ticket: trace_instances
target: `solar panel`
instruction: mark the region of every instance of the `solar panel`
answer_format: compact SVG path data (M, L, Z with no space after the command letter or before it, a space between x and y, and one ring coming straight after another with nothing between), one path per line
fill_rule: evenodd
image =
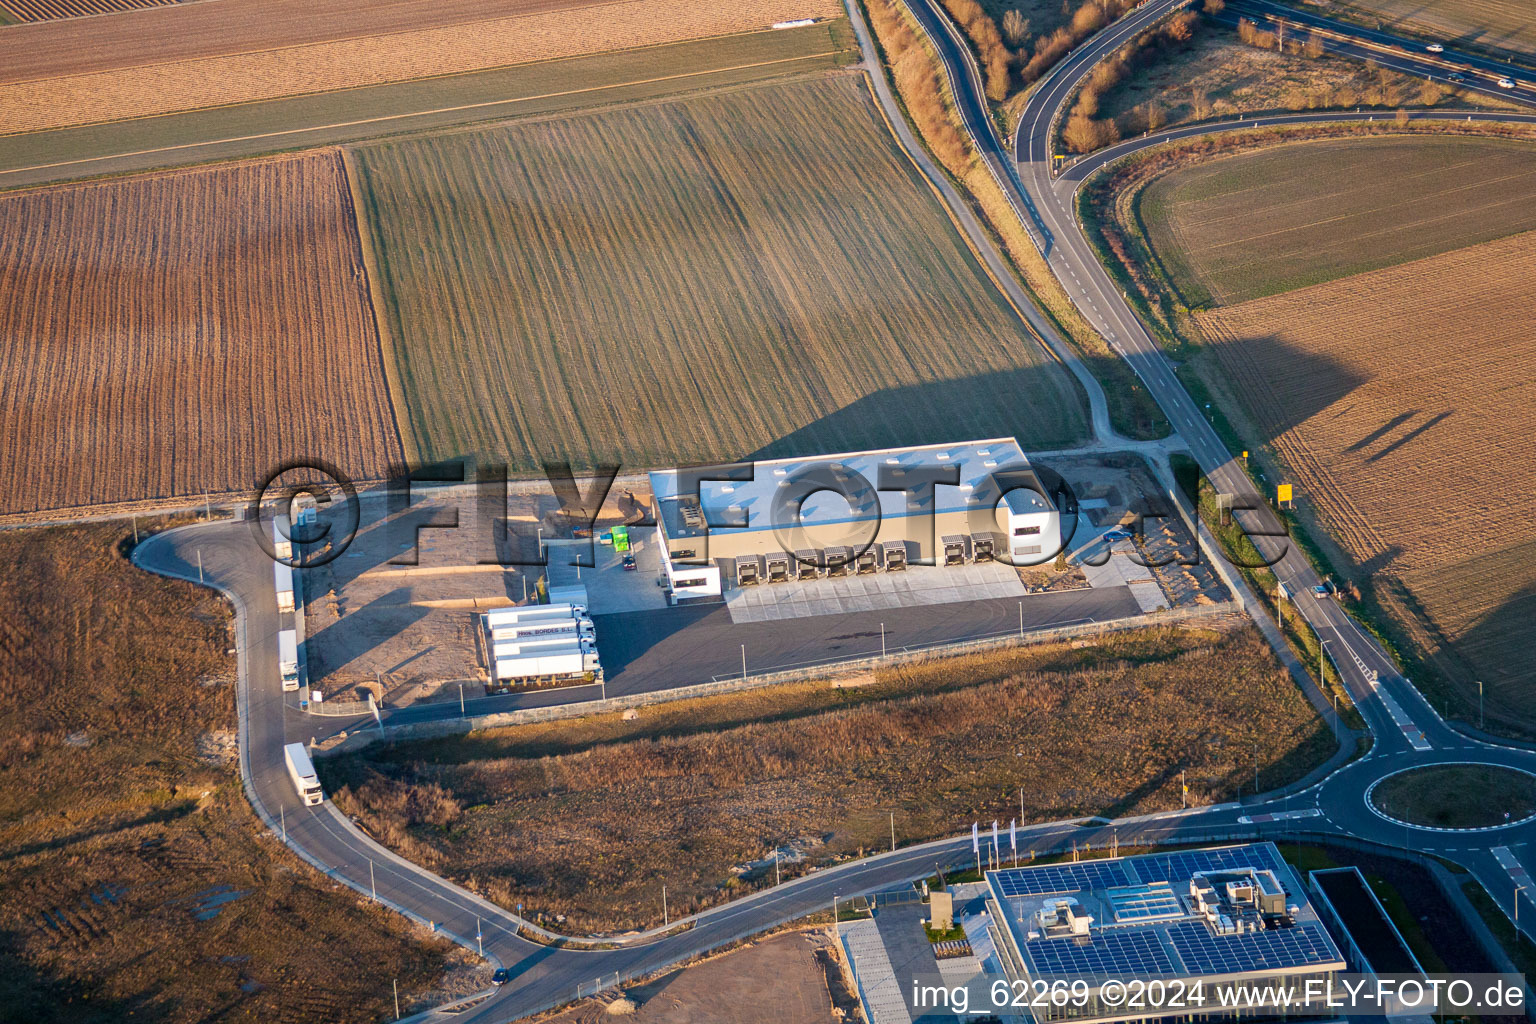
M1039 939L1026 943L1022 950L1032 963L1031 976L1105 976L1123 979L1176 973L1174 964L1154 930L1129 930L1122 932L1099 932L1090 943L1073 937Z
M1123 860L1045 865L999 871L996 876L1000 890L1005 897L1013 897L1078 892L1134 884L1136 880L1126 871Z
M1266 868L1279 872L1283 866L1267 844L1254 844L1247 846L1206 850L1192 850L1140 856L1133 860L1134 869L1142 882L1168 881L1188 879L1197 873L1245 867Z
M1107 890L1106 895L1117 923L1135 923L1184 916L1184 908L1168 883L1154 883L1149 885L1143 885Z
M1166 933L1190 975L1217 975L1250 972L1263 969L1291 967L1334 962L1342 959L1322 929L1315 924L1302 924L1292 928L1266 929L1240 934L1216 935L1202 922L1183 922L1169 927Z

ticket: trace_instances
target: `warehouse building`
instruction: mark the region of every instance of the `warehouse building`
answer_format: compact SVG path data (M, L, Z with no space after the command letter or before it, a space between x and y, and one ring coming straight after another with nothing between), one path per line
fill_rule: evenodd
M1081 979L1087 984L1088 998L1032 1010L1038 1021L1111 1022L1138 1020L1284 1016L1285 1009L1258 1001L1223 1004L1216 991L1225 988L1253 1000L1282 982L1302 992L1312 980L1316 992L1346 969L1346 962L1294 874L1271 842L996 870L987 873L990 932L1005 974L1026 986ZM1115 983L1160 978L1166 989L1200 990L1206 998L1204 1005L1185 1005L1164 1015L1130 1006ZM1289 1015L1316 1013L1326 1007L1301 1010L1292 1006Z
M1053 560L1062 546L1058 498L1047 492L1014 438L993 439L652 472L659 546L666 578L676 598L719 597L724 580L739 584L905 569L907 565L999 560L1022 566Z

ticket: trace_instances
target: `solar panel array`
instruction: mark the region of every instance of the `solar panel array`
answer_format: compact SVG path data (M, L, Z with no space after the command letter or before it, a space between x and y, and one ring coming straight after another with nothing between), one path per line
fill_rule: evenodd
M1038 866L1000 871L996 876L1000 890L1006 898L1086 891L1136 884L1137 880L1130 875L1121 860L1110 860Z
M1240 934L1216 935L1201 921L1177 923L1166 928L1169 939L1191 975L1216 975L1252 972L1257 970L1328 963L1340 960L1340 956L1320 927L1313 924L1301 924L1292 928L1266 929Z
M1026 943L1022 951L1032 962L1032 976L1104 976L1120 979L1173 974L1176 968L1154 929L1133 929L1098 932L1091 942L1069 937L1036 940Z
M1141 856L1134 859L1135 870L1143 882L1187 880L1196 873L1246 867L1267 868L1279 872L1283 866L1267 844L1255 844L1241 847L1204 850L1192 850Z

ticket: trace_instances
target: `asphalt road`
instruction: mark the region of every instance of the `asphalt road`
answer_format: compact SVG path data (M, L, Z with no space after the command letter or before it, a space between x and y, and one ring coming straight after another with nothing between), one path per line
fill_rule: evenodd
M243 522L184 527L146 540L134 554L142 568L215 585L233 599L239 625L241 767L249 797L262 818L305 859L336 880L434 927L514 971L513 982L455 1020L509 1021L572 998L606 980L649 971L830 905L834 897L892 888L943 866L970 862L968 835L827 868L699 915L680 933L629 938L620 948L593 950L554 948L517 936L517 917L386 851L351 826L328 802L317 808L298 807L282 762L282 742L307 738L309 719L283 704L276 664L277 613L269 568ZM1372 752L1297 794L1113 822L1057 822L1021 830L1021 848L1045 854L1083 841L1161 842L1311 835L1349 835L1389 845L1431 851L1467 867L1508 910L1516 897L1510 867L1527 868L1536 823L1527 822L1479 832L1441 832L1392 822L1369 809L1364 796L1376 780L1408 766L1466 761L1506 765L1536 772L1536 753L1470 740L1444 724L1387 657L1334 601L1312 597L1313 572L1294 550L1281 553L1274 538L1256 538L1260 548L1279 557L1277 570L1299 593L1298 608L1320 630L1376 738ZM1150 388L1207 473L1224 491L1262 501L1178 383L1167 363L1095 260L1071 215L1071 197L1080 178L1052 179L1049 166L1049 119L1099 58L1176 6L1172 0L1155 0L1080 47L1033 94L1017 141L1018 169L991 129L967 53L926 0L911 0L949 68L967 124L1017 187L1016 202L1033 211L1053 268L1090 320L1101 327ZM855 11L855 25L871 59L863 26Z

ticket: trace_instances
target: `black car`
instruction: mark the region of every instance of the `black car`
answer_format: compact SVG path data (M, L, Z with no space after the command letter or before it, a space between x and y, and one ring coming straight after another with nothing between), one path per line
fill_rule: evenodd
M505 985L510 979L511 975L509 969L503 967L495 970L492 976L492 983L497 986Z
M623 557L622 566L625 571L635 571L637 568L637 562L634 554L627 554Z

